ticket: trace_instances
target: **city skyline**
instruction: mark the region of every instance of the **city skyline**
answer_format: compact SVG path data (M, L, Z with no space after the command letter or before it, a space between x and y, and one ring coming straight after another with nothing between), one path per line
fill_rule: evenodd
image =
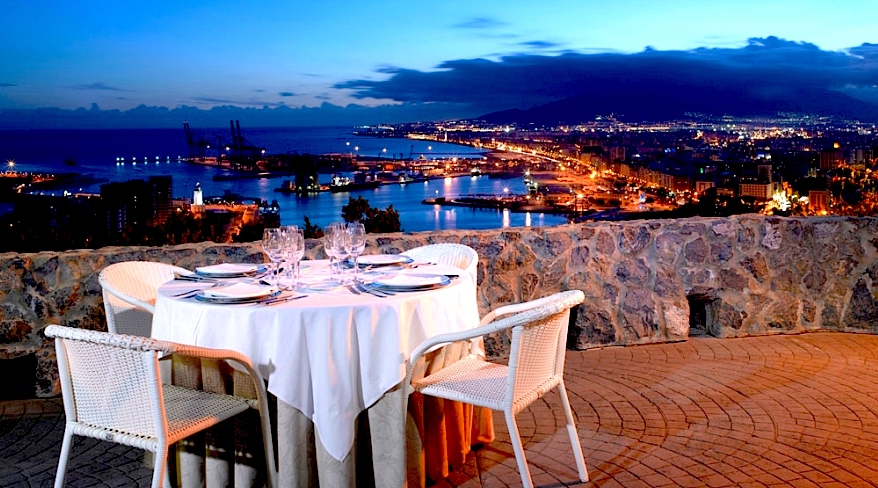
M0 26L6 48L0 55L0 110L92 108L92 112L129 111L133 120L156 121L161 111L257 109L258 115L291 120L295 125L345 123L372 118L377 122L478 116L495 111L530 108L576 96L619 97L651 90L658 98L701 91L701 98L723 98L722 93L739 93L746 86L745 103L787 98L823 100L827 94L845 97L834 103L878 107L878 49L864 20L878 11L878 6L862 1L829 7L826 2L740 1L733 7L685 1L667 5L645 5L633 0L624 0L610 7L596 2L555 2L544 7L522 2L448 2L439 7L393 1L370 5L359 2L324 2L319 5L242 4L237 2L94 4L85 9L64 2L46 1L6 6Z

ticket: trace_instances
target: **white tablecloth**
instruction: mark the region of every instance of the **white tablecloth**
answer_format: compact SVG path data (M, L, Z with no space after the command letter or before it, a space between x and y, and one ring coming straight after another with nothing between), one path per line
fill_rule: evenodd
M228 305L207 304L191 298L181 299L170 296L200 286L187 282L170 282L159 289L152 331L153 337L193 345L236 350L250 357L268 382L268 391L312 420L321 443L332 457L343 461L354 443L354 419L404 378L406 361L413 349L426 338L442 333L466 330L477 326L479 319L473 281L459 269L445 266L421 266L408 272L463 275L446 287L415 293L399 293L392 297L380 298L367 294L355 295L345 288L304 291L306 298L268 306L256 304ZM314 276L326 271L326 261L306 261L302 274L306 280L314 281Z

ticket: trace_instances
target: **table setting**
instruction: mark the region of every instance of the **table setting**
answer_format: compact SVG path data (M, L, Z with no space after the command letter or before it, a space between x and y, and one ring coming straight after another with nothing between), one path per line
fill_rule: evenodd
M301 436L312 436L320 486L336 486L335 476L349 480L356 477L354 457L358 415L368 413L375 453L392 456L392 461L375 459L377 476L380 463L392 462L395 467L387 472L395 485L405 474L405 415L399 383L405 378L406 358L420 342L437 334L467 330L479 324L474 282L466 271L453 266L416 261L399 254L364 254L365 244L359 246L359 226L336 225L324 238L328 259L301 261L304 248L300 229L269 230L262 246L271 263L219 263L179 275L159 288L152 337L187 344L236 350L248 356L267 381L267 389L278 401L278 448L281 476L286 469L289 480L313 475L295 452L307 443ZM373 433L384 432L379 440Z

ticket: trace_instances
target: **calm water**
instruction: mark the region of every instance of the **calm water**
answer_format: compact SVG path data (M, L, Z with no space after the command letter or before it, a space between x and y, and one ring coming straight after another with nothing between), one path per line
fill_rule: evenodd
M176 161L188 153L182 127L178 129L115 130L26 130L0 131L0 157L3 161L14 158L17 171L52 172L76 172L111 181L123 181L159 175L172 175L174 197L191 197L195 184L200 183L205 196L219 196L228 190L243 196L279 202L283 224L302 224L304 215L319 226L340 219L341 209L351 197L364 196L373 207L384 208L391 204L399 211L403 230L412 231L451 229L482 229L512 226L549 226L566 222L566 217L539 213L522 214L483 209L426 206L420 202L426 198L440 196L452 197L469 194L502 194L505 187L512 193L525 193L523 181L490 179L485 176L433 180L423 183L385 185L373 190L350 193L322 193L306 197L282 194L273 190L283 182L281 178L213 182L217 169ZM474 148L449 144L401 139L355 137L349 127L331 128L241 129L246 139L272 153L296 152L305 153L357 153L364 156L433 157L477 158L482 153ZM216 136L227 137L228 129L195 131L197 139L216 140ZM100 182L92 185L69 189L73 191L100 192ZM116 165L116 157L127 161L124 166ZM328 183L330 175L321 175L321 182ZM136 158L137 164L131 165L132 158ZM75 165L64 164L75 160Z

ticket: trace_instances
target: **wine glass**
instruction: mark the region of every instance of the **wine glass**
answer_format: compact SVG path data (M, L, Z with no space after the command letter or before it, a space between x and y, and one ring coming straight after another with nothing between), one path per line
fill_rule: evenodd
M274 285L277 285L278 281L277 273L278 273L279 264L283 258L284 243L283 242L283 236L279 228L266 228L263 233L262 244L263 250L273 265Z
M337 264L339 272L339 277L342 283L348 282L347 281L345 270L347 266L346 261L350 251L350 237L347 224L343 223L339 223L334 234L333 239L335 242L335 249L337 257Z
M283 280L289 284L292 280L293 268L291 264L293 247L292 246L291 239L293 235L299 228L295 225L284 225L279 228L283 238Z
M354 258L354 280L357 280L359 269L358 257L364 252L366 243L366 234L364 224L357 222L349 223L347 228L349 237L349 242L350 244L348 253Z
M330 263L330 281L335 281L334 277L335 273L334 264L338 257L338 238L337 238L339 223L332 223L324 227L324 238L323 236L324 250L325 254L329 257Z
M303 230L301 229L296 229L288 234L289 258L292 262L292 286L294 289L297 285L299 280L299 261L303 258L305 250Z

